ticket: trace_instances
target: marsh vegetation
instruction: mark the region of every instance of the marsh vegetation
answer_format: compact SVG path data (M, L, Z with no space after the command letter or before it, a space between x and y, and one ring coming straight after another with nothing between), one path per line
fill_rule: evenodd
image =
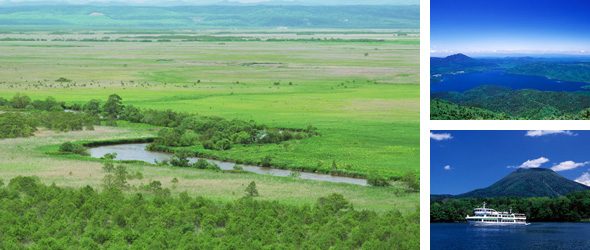
M77 246L72 239L101 247L131 246L148 247L175 246L179 241L199 247L255 247L261 244L287 248L339 247L416 249L418 245L419 134L418 38L415 30L251 30L157 30L148 28L133 32L123 29L18 29L11 27L0 34L1 69L4 77L0 80L1 170L4 184L0 189L2 203L23 206L21 198L38 200L35 195L43 193L53 202L44 211L71 211L76 226L61 228L69 235L12 234L1 243L6 247L26 245ZM175 157L166 163L150 164L137 161L117 161L112 154L99 159L87 157L83 146L109 141L126 142L130 137L152 142L151 149L175 153ZM224 172L211 163L186 161L191 155L230 162L286 169L292 173L291 177L251 174L238 167ZM299 171L316 172L359 177L376 176L375 187L315 181L298 178ZM170 224L159 229L141 227L153 219L126 209L143 203L146 209L162 215ZM87 208L112 198L117 200L96 217L78 216ZM52 218L40 216L29 225L63 225ZM201 217L166 216L188 208L199 212ZM407 180L408 187L380 185L393 180ZM260 231L253 233L242 225L252 225L252 221L260 222ZM276 210L286 211L272 223L266 223ZM162 232L162 240L148 239L146 235ZM65 202L81 195L87 197L80 203ZM248 218L237 211L259 211ZM291 219L300 215L311 216L304 222ZM300 238L287 239L285 229ZM51 233L53 229L39 226L39 231ZM365 230L384 233L377 235L366 235ZM245 245L232 246L237 239ZM32 215L39 211L23 208ZM107 211L126 211L123 215Z

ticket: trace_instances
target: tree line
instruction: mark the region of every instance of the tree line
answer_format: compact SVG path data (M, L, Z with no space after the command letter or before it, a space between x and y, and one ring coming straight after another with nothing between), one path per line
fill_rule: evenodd
M430 205L430 222L465 222L465 215L473 215L473 209L482 206L483 202L486 202L486 207L495 209L497 211L509 211L511 208L514 213L524 213L527 217L527 221L536 222L573 222L586 221L590 220L590 191L581 191L571 193L565 196L552 198L544 197L523 198L517 197L481 198L475 198L431 200Z
M19 249L23 248L46 249L84 248L91 249L113 248L122 249L303 249L419 249L419 211L404 216L396 210L380 214L365 210L357 210L341 195L336 193L320 198L314 204L288 205L273 201L258 200L253 190L250 196L247 189L245 197L229 202L214 201L200 196L191 197L185 191L173 196L166 192L141 192L125 195L118 186L99 191L89 186L77 189L59 187L53 184L49 186L42 184L37 177L26 177L20 176L12 179L5 185L0 179L0 249ZM153 183L154 188L158 189L158 183Z
M32 136L39 126L59 132L65 132L84 129L93 130L95 125L100 125L100 121L97 117L87 114L67 112L63 112L65 104L64 102L58 102L52 97L48 97L44 100L36 100L32 101L28 96L17 93L10 101L0 97L0 108L5 108L9 112L0 113L0 139L4 138L27 137ZM25 112L13 112L11 111L27 111Z

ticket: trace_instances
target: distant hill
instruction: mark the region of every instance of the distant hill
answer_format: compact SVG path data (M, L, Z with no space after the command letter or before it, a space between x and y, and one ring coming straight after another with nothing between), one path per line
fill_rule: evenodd
M248 6L215 5L199 6L175 6L171 7L139 6L100 6L78 5L49 5L45 6L17 6L0 8L0 25L37 25L66 27L70 26L109 27L151 27L155 28L170 27L213 27L284 28L327 28L350 29L420 29L420 5L383 5L331 6L270 6L266 5ZM100 13L103 15L89 15L93 13Z
M463 54L459 53L445 57L446 58L432 57L430 59L430 69L431 75L442 74L450 74L458 72L468 73L471 72L476 72L488 70L500 67L498 64L472 58Z
M478 189L465 193L457 195L432 195L430 199L453 198L474 198L485 197L489 198L494 197L508 197L513 196L525 198L532 197L557 197L566 195L573 192L580 191L590 190L590 187L573 181L561 176L550 169L538 168L530 169L519 169L511 173L497 182L486 188Z
M569 81L590 83L590 63L586 62L569 62L565 63L545 62L533 62L535 63L522 64L512 68L507 69L505 72L514 74L529 75L541 76L549 78Z

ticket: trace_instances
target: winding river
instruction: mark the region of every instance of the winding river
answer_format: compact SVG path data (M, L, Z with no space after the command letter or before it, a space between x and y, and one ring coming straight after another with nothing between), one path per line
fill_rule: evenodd
M149 151L144 148L150 143L132 143L130 144L123 144L99 146L89 148L90 155L95 158L99 158L103 156L107 153L117 153L115 160L137 160L151 163L155 163L155 160L160 161L168 159L173 155L169 153ZM288 170L269 168L247 165L238 164L206 159L210 162L213 162L219 165L223 170L232 170L234 165L242 166L244 170L260 174L268 174L278 176L288 176L292 171ZM366 179L335 176L324 174L301 172L301 176L298 178L322 181L337 182L348 183L360 185L368 185ZM190 157L189 160L191 163L195 162L200 158Z

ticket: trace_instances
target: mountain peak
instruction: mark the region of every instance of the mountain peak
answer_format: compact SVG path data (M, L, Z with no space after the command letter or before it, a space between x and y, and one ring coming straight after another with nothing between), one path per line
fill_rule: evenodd
M550 172L554 172L553 170L546 168L520 168L515 171L512 173L521 172L531 172L536 171L543 172L541 171Z
M474 60L476 60L472 58L461 53L459 53L457 54L451 55L446 57L445 59L449 61L458 62L469 61Z
M557 197L566 195L572 192L590 190L590 187L568 179L562 176L550 169L542 168L535 168L525 169L521 168L514 171L488 187L471 191L463 194L448 196L450 198L463 198L494 197L507 197L514 196L526 198L531 197Z

